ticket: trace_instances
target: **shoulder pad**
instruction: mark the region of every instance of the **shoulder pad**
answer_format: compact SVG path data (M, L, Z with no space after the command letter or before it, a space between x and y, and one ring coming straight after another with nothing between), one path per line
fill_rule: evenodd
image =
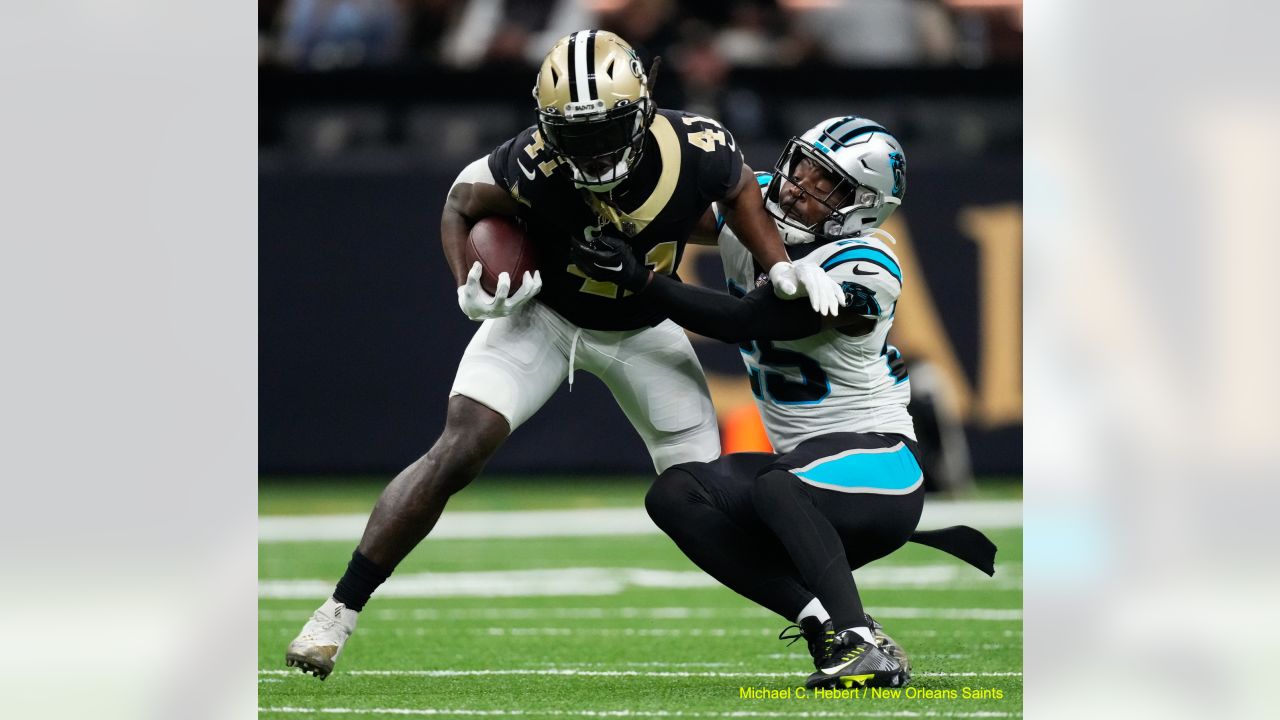
M885 242L875 237L860 237L833 242L821 247L804 258L804 262L813 262L828 272L847 265L852 265L854 274L863 274L856 271L857 265L864 262L874 265L896 279L897 283L901 285L903 278L901 267L896 256Z
M528 179L532 181L538 176L549 177L560 163L559 158L553 155L541 135L540 130L532 126L518 136L512 148L512 157L520 166L522 174Z

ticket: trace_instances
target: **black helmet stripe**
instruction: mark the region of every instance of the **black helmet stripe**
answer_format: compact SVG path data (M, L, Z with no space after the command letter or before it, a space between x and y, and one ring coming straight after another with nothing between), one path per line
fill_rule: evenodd
M586 55L585 69L587 73L588 85L588 96L583 100L592 100L598 97L597 83L595 69L595 42L597 31L591 30L586 39L587 46Z
M853 130L852 130L839 139L839 143L843 145L847 143L855 137L865 134L879 132L888 132L885 128L877 126L872 126Z
M577 89L577 67L575 50L579 32L575 32L570 35L569 44L567 50L568 80L571 101L575 102L579 101Z
M841 125L853 120L860 119L856 116L847 116L833 122L824 129L824 134L829 135L833 135L834 130Z
M571 101L576 102L584 102L594 99L595 89L595 78L593 69L595 36L597 31L578 31L571 35L567 55Z
M859 126L858 121L864 119L852 116L835 122L824 129L821 137L825 139L828 144L835 146L844 146L854 138L868 133L881 132L888 134L886 129L877 125Z

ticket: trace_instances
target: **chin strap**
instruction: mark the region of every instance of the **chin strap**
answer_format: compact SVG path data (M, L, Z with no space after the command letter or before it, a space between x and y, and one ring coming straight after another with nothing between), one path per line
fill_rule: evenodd
M659 70L661 66L662 62L661 56L655 56L645 77L646 87L649 95L651 99L656 85Z
M628 158L624 157L613 169L615 176L621 171L622 176L607 183L587 183L583 181L584 174L573 164L569 163L572 173L575 187L590 193L602 193L611 191L621 183L629 172Z
M575 179L574 184L577 189L592 193L602 193L609 192L616 188L623 180L618 180L603 184L585 184Z
M783 223L777 223L780 234L784 244L788 246L794 246L808 244L814 242L818 237L810 232L801 230Z
M570 167L575 186L579 189L600 193L611 191L629 175L633 159L638 160L639 154L629 147L623 153L617 164L613 166L612 171L616 179L606 183L584 183L582 179L586 176L576 165L566 157L565 162Z

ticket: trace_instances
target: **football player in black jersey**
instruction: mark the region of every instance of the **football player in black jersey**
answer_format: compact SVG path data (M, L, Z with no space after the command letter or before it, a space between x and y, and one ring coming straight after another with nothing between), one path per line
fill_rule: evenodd
M512 430L531 417L577 368L599 376L645 442L658 473L678 463L713 461L720 453L718 427L703 373L684 331L617 284L590 279L569 257L573 244L595 245L604 235L626 243L643 263L658 273L674 276L687 239L708 207L715 201L742 243L767 271L780 296L808 296L812 311L832 316L844 299L842 288L817 267L790 264L775 224L762 207L753 173L745 167L732 135L715 120L684 112L657 109L650 96L650 81L634 49L613 33L585 29L558 40L542 63L533 93L537 106L537 123L464 169L451 189L441 222L443 251L456 281L460 308L470 319L483 321L461 360L449 400L445 430L430 450L393 480L381 494L342 580L287 650L286 663L323 678L329 674L369 595L434 527L449 497L473 480ZM509 294L511 279L502 273L492 297L479 287L480 263L467 268L463 251L471 227L481 218L494 215L517 216L524 222L535 249L538 271L524 276L517 292Z

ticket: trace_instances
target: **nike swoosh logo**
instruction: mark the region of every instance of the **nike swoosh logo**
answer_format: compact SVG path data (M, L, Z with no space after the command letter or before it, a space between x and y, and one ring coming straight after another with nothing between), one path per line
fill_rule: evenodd
M860 265L856 265L852 268L852 272L857 275L876 275L880 273L874 271L870 272L866 272L860 271Z
M534 180L536 176L534 172L526 169L521 162L517 161L517 164L520 168L523 174L530 180Z
M597 264L600 269L608 271L620 271L623 266L620 262L616 267L610 267L604 266Z

